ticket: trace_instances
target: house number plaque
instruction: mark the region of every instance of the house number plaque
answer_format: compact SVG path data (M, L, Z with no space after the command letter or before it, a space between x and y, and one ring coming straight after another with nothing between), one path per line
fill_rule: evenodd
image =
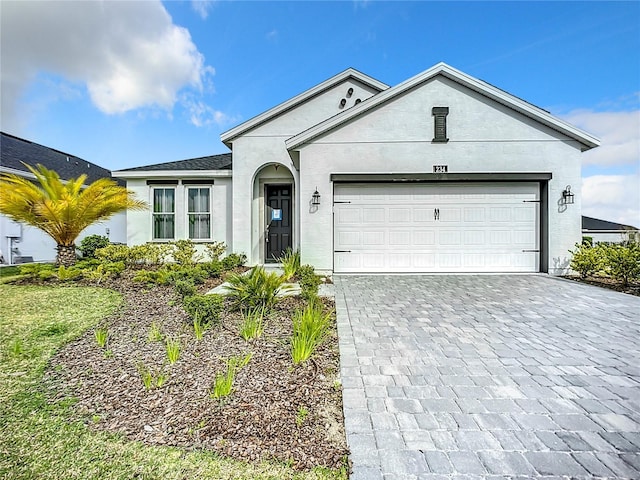
M447 173L448 171L448 165L433 165L433 173Z

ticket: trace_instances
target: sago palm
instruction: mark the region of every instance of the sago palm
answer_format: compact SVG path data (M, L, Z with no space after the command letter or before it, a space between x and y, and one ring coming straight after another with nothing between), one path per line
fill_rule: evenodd
M0 212L14 220L40 229L49 235L57 243L57 255L56 262L60 265L70 266L76 262L75 241L83 230L94 223L108 219L116 213L129 209L139 210L147 207L146 203L136 200L134 194L110 179L99 179L84 188L86 175L63 182L57 173L39 164L35 168L24 164L36 178L35 182L13 174L3 175L0 179Z

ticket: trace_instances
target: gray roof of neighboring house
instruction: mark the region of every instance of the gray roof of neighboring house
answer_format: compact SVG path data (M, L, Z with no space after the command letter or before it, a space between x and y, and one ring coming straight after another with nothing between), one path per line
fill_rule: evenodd
M582 230L599 231L614 231L635 230L639 228L631 226L607 221L585 216L582 216Z
M50 170L54 170L64 180L78 177L83 174L87 175L86 184L90 183L101 178L111 178L111 172L108 170L93 163L76 156L47 147L0 131L0 166L27 173L28 169L24 166L22 162L34 167L39 163Z
M183 170L231 170L232 166L232 153L225 153L214 155L178 161L167 162L119 170L124 172L133 171L150 171Z

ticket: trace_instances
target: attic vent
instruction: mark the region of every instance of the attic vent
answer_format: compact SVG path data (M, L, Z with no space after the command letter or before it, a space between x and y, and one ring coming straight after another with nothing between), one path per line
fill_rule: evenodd
M363 101L359 98L355 100L355 103L356 105L362 102Z
M438 143L444 143L448 142L446 124L446 119L449 112L449 107L432 107L432 114L434 117L434 137L432 141Z
M345 98L343 98L342 100L341 98L340 105L339 103L340 108L344 108L346 104L346 102L347 102Z
M354 89L353 88L349 88L347 92L347 97L351 97L354 91Z

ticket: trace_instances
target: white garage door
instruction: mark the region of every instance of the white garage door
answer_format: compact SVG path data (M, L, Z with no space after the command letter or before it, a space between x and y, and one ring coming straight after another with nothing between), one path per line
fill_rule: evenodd
M539 268L539 187L537 183L453 183L375 184L335 184L334 191L334 268L335 273L410 272L537 272Z

